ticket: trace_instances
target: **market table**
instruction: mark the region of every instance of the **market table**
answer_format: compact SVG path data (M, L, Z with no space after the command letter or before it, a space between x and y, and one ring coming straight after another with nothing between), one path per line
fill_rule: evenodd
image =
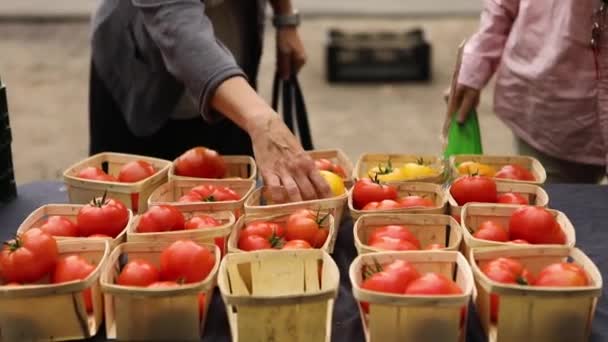
M550 198L550 207L565 212L575 226L577 244L598 266L604 278L608 280L608 227L604 227L608 221L608 187L591 185L570 185L558 184L545 186ZM341 271L340 290L334 311L332 334L332 341L346 342L363 341L363 333L358 311L350 289L350 282L348 278L348 268L356 253L354 246L351 219L346 219L342 223L333 256ZM0 239L5 240L12 236L23 219L31 212L43 204L54 203L65 203L67 199L66 190L61 182L35 182L18 187L19 198L0 208ZM203 341L221 342L230 340L229 330L224 307L217 290L210 307ZM591 341L608 341L608 301L601 299L596 312ZM474 311L470 310L467 341L485 341L481 327ZM99 334L89 341L106 341L105 333L102 326ZM605 288L602 294L605 298Z

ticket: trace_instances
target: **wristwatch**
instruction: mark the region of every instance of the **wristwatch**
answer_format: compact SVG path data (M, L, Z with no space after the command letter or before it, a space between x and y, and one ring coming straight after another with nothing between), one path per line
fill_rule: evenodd
M284 14L274 15L272 19L273 26L277 28L286 27L295 27L299 26L301 21L299 12L295 9L292 14L290 14L282 15Z

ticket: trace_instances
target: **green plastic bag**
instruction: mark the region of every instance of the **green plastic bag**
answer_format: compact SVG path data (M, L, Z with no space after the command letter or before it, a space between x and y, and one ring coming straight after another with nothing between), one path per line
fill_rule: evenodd
M452 115L452 117L448 133L448 142L444 154L446 161L450 156L458 154L483 154L480 130L478 118L476 111L474 109L468 116L464 123L459 124L457 120L457 114Z

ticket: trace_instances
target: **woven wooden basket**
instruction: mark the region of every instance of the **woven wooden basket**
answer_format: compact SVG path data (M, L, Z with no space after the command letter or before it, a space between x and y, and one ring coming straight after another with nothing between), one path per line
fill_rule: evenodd
M227 167L227 171L226 176L222 179L241 179L256 180L257 176L257 166L255 160L249 156L241 156L238 155L234 156L223 156L223 158ZM175 174L175 160L174 160L169 170L169 180L193 180L208 179L206 178L188 177Z
M368 153L362 155L356 163L353 178L356 179L369 178L368 170L378 166L381 164L386 166L389 159L394 167L400 167L407 163L415 163L422 161L437 171L437 175L407 180L408 181L432 183L440 184L444 182L445 178L445 168L443 160L439 157L431 155L420 155L392 154Z
M527 156L501 156L479 155L456 155L450 157L449 161L451 172L453 177L458 177L459 173L456 167L461 163L467 161L472 161L488 165L494 167L497 171L505 165L514 164L519 165L531 171L535 178L535 181L524 181L498 178L497 180L507 182L522 183L526 183L540 185L546 181L546 171L540 162L535 158Z
M317 150L309 151L308 153L314 160L323 159L327 159L331 161L335 164L341 166L344 170L348 178L344 179L345 187L348 188L352 187L353 183L353 163L346 155L342 150L338 149L334 149L332 150Z

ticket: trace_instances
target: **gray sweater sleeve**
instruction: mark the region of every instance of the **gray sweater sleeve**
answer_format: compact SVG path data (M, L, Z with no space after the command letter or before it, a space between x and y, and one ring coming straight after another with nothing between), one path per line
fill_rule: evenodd
M236 76L246 77L232 55L223 44L216 39L211 22L204 12L204 4L199 0L131 0L134 6L142 11L145 25L150 35L161 51L164 61L169 72L182 82L193 97L198 99L199 111L207 121L217 120L209 106L212 96L219 85L227 79Z

